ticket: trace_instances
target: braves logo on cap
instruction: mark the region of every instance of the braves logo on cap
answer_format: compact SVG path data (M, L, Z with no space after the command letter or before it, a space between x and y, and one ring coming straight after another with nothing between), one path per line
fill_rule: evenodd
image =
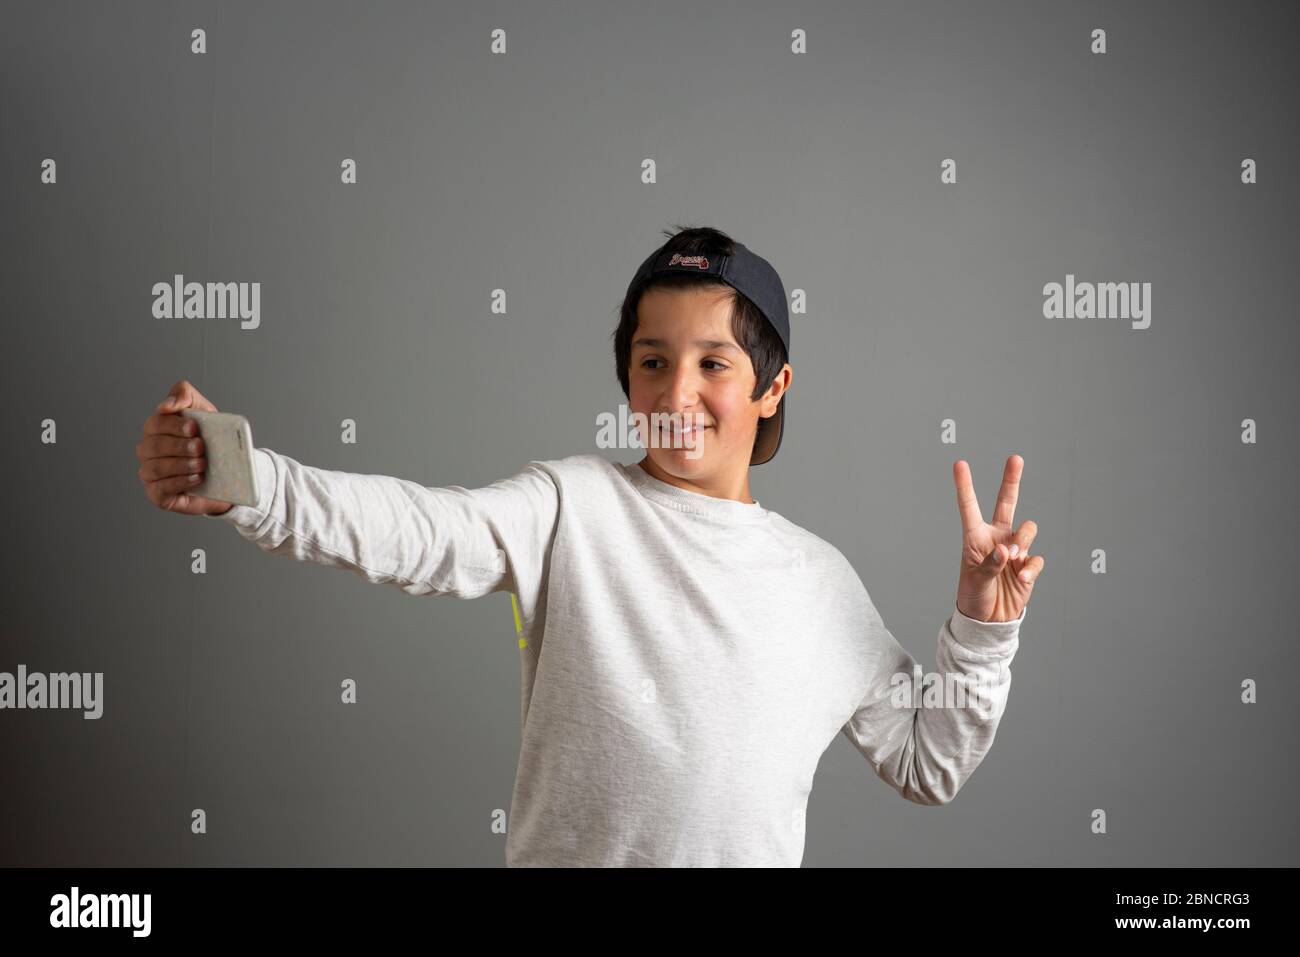
M708 257L703 255L684 256L679 253L674 253L671 257L667 265L672 266L680 265L683 266L696 266L701 269L707 270L709 267Z

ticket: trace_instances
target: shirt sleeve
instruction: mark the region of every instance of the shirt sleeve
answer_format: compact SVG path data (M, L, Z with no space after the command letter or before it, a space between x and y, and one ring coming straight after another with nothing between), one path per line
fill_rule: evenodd
M240 535L268 553L348 570L373 583L392 585L411 595L446 595L471 599L496 591L514 591L525 608L535 607L544 579L559 510L559 491L550 470L531 461L517 474L481 488L429 487L391 476L342 472L311 467L264 447L255 449L259 500L256 506L236 505L224 512L206 517L234 525Z
M870 685L842 732L866 758L877 775L905 799L924 806L950 803L990 749L1008 698L1011 679L1010 664L1018 648L1018 633L1028 609L1023 609L1019 619L1005 622L981 622L968 617L955 608L938 635L937 672L922 676L920 666L885 627L864 586L857 579L859 621L865 620L867 638L873 648Z

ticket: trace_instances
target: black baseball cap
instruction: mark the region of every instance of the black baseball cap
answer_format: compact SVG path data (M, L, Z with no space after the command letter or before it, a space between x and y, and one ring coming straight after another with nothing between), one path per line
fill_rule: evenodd
M731 286L754 303L778 334L784 344L788 362L790 355L790 327L787 299L782 281L772 265L739 242L733 242L732 254L706 254L690 255L665 250L669 240L642 263L628 288L628 296L639 285L663 273L681 272L710 275ZM783 435L787 396L783 393L776 411L760 429L760 435L755 444L750 464L757 465L767 462L777 453Z

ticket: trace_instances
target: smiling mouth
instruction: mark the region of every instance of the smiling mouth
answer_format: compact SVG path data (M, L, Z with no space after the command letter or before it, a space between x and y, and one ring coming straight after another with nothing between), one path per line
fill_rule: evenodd
M689 429L681 430L665 427L660 430L661 434L667 435L671 437L686 437L698 434L705 430L711 428L711 426L694 426Z

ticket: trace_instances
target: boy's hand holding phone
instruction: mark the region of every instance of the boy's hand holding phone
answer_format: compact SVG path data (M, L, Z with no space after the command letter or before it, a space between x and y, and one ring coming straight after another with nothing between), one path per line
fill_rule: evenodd
M208 449L199 420L182 414L182 410L217 413L216 407L185 379L174 384L168 395L145 421L142 439L136 447L136 454L141 463L138 473L148 499L160 509L190 515L215 515L228 511L234 503L196 494L196 489L202 486L209 466ZM251 462L251 436L247 456Z

